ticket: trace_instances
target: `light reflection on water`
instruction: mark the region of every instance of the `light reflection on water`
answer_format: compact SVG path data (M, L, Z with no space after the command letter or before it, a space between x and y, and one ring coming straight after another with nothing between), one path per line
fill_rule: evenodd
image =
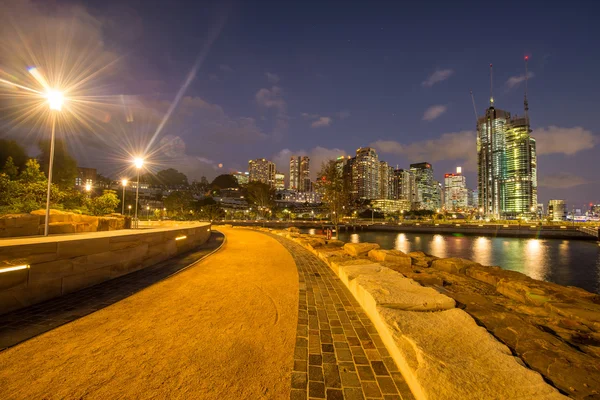
M411 251L420 251L440 257L458 257L470 259L485 265L496 265L506 269L518 271L534 278L550 281L563 285L578 286L590 291L600 293L600 246L593 242L571 240L502 238L442 235L387 232L368 232L352 233L340 232L339 236L340 240L356 243L361 242L375 242L385 249L396 249L407 253Z

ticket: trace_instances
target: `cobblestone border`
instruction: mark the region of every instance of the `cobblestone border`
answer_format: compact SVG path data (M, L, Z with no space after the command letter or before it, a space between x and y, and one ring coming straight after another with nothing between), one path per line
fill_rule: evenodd
M333 400L342 399L354 400L363 399L410 400L414 397L367 315L342 282L325 263L299 245L287 239L269 234L290 252L297 266L299 277L299 306L297 332L290 395L290 400L323 399Z

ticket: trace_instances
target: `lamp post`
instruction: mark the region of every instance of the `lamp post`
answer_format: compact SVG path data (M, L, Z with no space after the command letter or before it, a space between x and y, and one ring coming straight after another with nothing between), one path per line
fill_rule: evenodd
M122 203L122 215L124 215L125 199L125 189L127 185L128 181L127 179L122 179L121 183L122 183L123 190Z
M131 210L132 206L130 205L128 205L128 213L129 217L131 214Z
M53 164L54 158L55 136L56 120L57 112L61 111L64 100L63 94L59 91L55 90L48 90L45 96L48 102L51 114L51 130L50 153L49 158L48 181L47 191L46 212L44 234L44 236L48 236L49 232L50 200L52 180Z
M148 206L146 207L147 217L147 221L149 221L149 211L150 207Z
M144 162L145 161L141 158L138 158L134 159L134 164L137 170L137 174L136 195L135 210L134 214L135 228L138 228L138 222L137 213L138 207L139 193L139 189L140 171L143 166Z
M87 194L87 198L90 198L91 186L90 184L86 184L85 186L85 190Z

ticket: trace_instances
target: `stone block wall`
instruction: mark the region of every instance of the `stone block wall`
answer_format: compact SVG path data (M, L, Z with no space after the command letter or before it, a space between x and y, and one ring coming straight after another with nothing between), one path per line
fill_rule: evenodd
M99 233L91 237L83 238L79 236L41 239L21 239L19 244L0 244L0 269L12 266L29 265L27 269L0 273L0 314L8 312L59 296L115 278L160 262L208 241L211 231L210 223L199 223L194 226L183 228L167 228L142 231L130 231Z
M59 234L76 233L117 230L124 229L128 223L129 218L116 214L108 216L99 217L66 212L58 210L50 210L49 229L50 234ZM44 233L45 214L45 210L36 210L29 214L12 214L0 216L0 238L17 237L40 235Z

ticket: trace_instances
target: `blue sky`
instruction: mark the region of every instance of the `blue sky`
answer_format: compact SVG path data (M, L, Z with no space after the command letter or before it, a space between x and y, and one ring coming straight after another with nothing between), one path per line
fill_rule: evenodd
M79 6L99 23L96 33L106 49L118 55L122 66L113 89L134 99L156 117L148 119L146 139L154 134L156 126L177 95L187 77L192 78L168 121L156 137L162 147L161 162L186 172L191 178L246 168L248 159L262 157L273 158L284 171L289 155L303 153L313 157L313 171L326 157L352 153L360 146L375 145L382 159L401 167L417 161L432 161L437 179L461 165L466 172L468 184L475 188L475 118L469 90L473 90L479 115L483 113L489 99L489 62L494 64L494 96L496 106L516 114L523 113L524 55L529 55L529 96L531 125L539 146L540 201L565 197L571 204L600 203L600 180L597 175L600 138L595 118L600 82L597 76L600 29L591 16L600 12L595 2L546 3L505 1L491 7L486 2L269 1L109 1L59 2L60 14ZM120 168L102 157L90 157L82 146L77 155L109 174Z

